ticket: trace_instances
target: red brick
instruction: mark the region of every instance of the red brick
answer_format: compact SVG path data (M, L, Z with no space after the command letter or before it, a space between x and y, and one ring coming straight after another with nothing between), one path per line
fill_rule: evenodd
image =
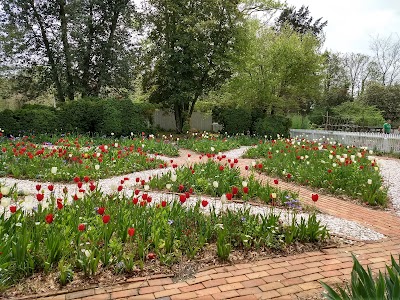
M155 298L154 294L150 293L152 294L147 294L143 295L135 296L127 298L127 300L151 300L155 299Z
M155 298L159 298L166 297L178 294L182 293L181 292L180 290L176 288L177 289L170 289L158 292L154 292Z
M341 262L339 260L335 259L332 259L328 260L324 260L321 262L325 265L340 264Z
M70 293L65 295L65 299L67 300L81 298L94 295L95 294L94 289L88 289L86 290L78 291Z
M296 286L290 286L282 288L277 289L277 292L281 295L283 296L291 294L295 294L296 292L300 292L303 290L300 287L295 285Z
M265 271L260 271L262 272L257 272L246 274L246 276L250 279L254 279L268 276L269 274Z
M280 281L283 285L287 286L299 284L304 282L302 278L298 277L297 278L293 278L287 279Z
M192 279L187 280L186 283L190 285L200 283L204 281L211 280L212 278L208 275L204 275L206 276L199 277Z
M343 274L336 270L332 270L334 271L330 271L320 272L321 275L325 277L328 277L339 276Z
M230 277L226 278L226 280L228 283L232 283L244 281L248 279L245 275L242 275L238 276Z
M290 272L282 274L284 277L289 279L292 278L303 276L305 274L301 271L293 271L291 272Z
M259 288L264 292L273 290L277 290L276 289L284 287L284 285L280 282L274 282L266 284L259 286Z
M169 298L171 298L171 300L182 300L193 299L197 297L197 294L194 292L187 292L189 293L185 293L173 295Z
M159 286L166 285L174 283L173 282L171 278L161 278L157 279L153 279L148 281L150 287L151 286Z
M207 288L217 286L219 286L227 283L227 282L225 278L220 278L222 279L217 279L203 282L202 284Z
M275 290L271 290L266 292L265 292L261 294L260 295L260 299L272 299L280 296L280 294Z
M239 296L238 292L233 290L229 291L228 291L215 294L213 296L214 299L219 300L226 299Z
M217 287L213 287L204 289L202 289L194 292L199 296L202 296L213 295L213 294L221 292L221 290Z
M241 283L237 282L236 283L232 283L224 285L222 285L218 287L222 292L244 288L244 287Z
M321 284L318 282L312 281L314 282L307 282L299 284L299 287L303 290L305 291L313 289L321 288Z
M319 273L315 273L313 274L302 276L302 279L306 282L308 282L318 280L324 278L324 276L323 276Z
M260 288L256 287L247 287L249 288L240 289L236 291L242 296L247 295L253 295L258 294L262 292Z
M277 282L285 279L286 278L279 274L277 275L273 275L261 278L267 283L276 282Z
M202 289L204 289L204 285L200 283L192 285L190 285L186 287L181 287L180 289L182 293L187 293L196 291Z
M171 289L175 289L188 286L189 285L185 282L176 282L178 283L168 284L170 285L165 285L163 286L165 290Z
M319 267L316 267L312 268L308 268L301 271L305 274L303 275L307 275L320 272L322 271Z
M280 274L290 272L285 268L276 268L278 269L274 269L268 270L268 272L271 276L272 275Z
M111 298L114 299L123 298L127 297L134 296L138 295L138 293L137 289L128 289L130 290L125 290L114 292L111 293Z
M209 276L213 279L218 279L223 278L232 277L232 274L229 272L223 272L225 273L220 273L212 274Z
M235 276L243 275L248 274L253 272L253 270L249 268L242 268L244 269L240 269L235 271L231 271L232 275Z
M141 295L145 294L149 294L157 292L164 290L165 289L161 286L152 286L150 287L144 287L139 289L139 294Z
M242 283L243 286L247 288L258 286L265 284L265 281L261 279L257 278L258 279L255 279L244 281Z

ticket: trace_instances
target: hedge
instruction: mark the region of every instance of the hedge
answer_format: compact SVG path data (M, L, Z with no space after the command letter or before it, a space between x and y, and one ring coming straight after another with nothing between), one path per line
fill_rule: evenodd
M15 111L7 110L0 112L0 128L4 129L7 134L20 135L18 134L59 133L73 132L78 133L103 134L108 135L112 133L116 135L128 135L132 132L136 134L143 132L149 132L151 129L152 116L154 109L153 105L141 103L134 103L127 99L123 100L107 99L83 99L76 101L70 101L62 104L56 109L50 107L38 105L27 105Z

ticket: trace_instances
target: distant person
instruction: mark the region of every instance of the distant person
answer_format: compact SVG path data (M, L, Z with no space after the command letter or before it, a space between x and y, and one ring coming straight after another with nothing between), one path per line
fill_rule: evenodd
M383 133L388 134L392 133L391 132L391 121L389 118L385 124L384 122L383 129Z

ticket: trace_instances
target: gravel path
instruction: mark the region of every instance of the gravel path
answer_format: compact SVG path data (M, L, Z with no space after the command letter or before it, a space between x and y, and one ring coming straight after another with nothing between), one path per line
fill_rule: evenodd
M385 236L377 232L355 222L324 214L318 214L317 219L328 228L331 233L359 240L378 240L384 238ZM209 201L209 204L215 207L217 211L226 209L239 210L249 208L251 213L264 215L273 212L280 214L282 221L289 222L294 215L285 210L274 208L258 206L252 206L248 204L230 203L223 203L218 199L214 199L207 197L197 197L191 196L184 205L193 205L201 199ZM117 187L122 179L129 178L125 183L125 191L130 197L133 192L132 186L136 184L136 178L147 180L151 177L163 174L172 170L172 168L164 168L166 169L149 170L100 180L98 184L102 191L107 194L116 191ZM389 194L398 213L400 214L400 171L400 161L392 160L379 159L378 162L381 168L382 175L389 188ZM51 183L42 183L29 180L19 180L11 178L2 178L0 181L1 185L12 186L16 183L18 190L31 194L35 191L36 184L41 184L47 195L50 193L46 187ZM67 186L70 196L78 192L76 184L55 183L54 186L54 194L56 198L62 196L62 189ZM239 158L251 147L241 147L241 148L225 152L226 158ZM157 192L150 192L153 198L153 203L158 203L162 200L173 200L173 195ZM304 213L298 213L297 218L299 221L301 217L308 218L308 214ZM166 161L171 158L157 156ZM0 206L0 214L5 209Z
M388 195L391 202L397 214L400 216L400 160L396 159L391 159L375 157L377 161L380 168L380 171L384 181L384 185L388 186Z

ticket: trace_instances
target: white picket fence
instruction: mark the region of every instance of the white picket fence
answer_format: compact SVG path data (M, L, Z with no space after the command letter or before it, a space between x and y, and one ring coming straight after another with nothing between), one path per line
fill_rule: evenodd
M353 145L359 147L368 147L368 149L378 150L384 152L389 152L400 153L400 134L396 133L388 134L378 133L356 132L329 131L323 130L312 130L294 129L290 129L290 137L298 137L305 138L309 140L326 140L328 137L330 141L335 141L344 145Z

